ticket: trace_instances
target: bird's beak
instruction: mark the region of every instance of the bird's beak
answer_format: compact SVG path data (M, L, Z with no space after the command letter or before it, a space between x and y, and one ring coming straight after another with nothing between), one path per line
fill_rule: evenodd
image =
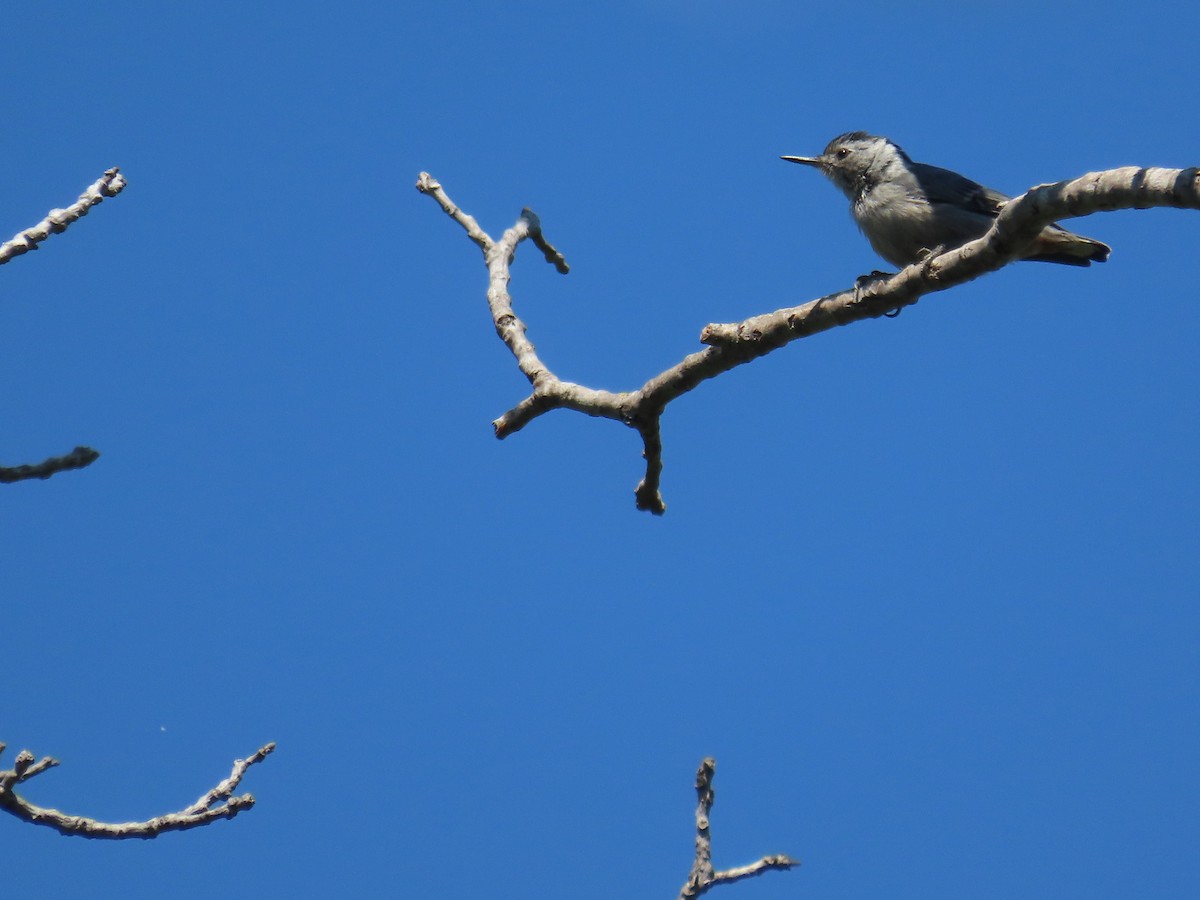
M822 162L819 157L787 156L781 156L780 158L785 161L817 167L821 167Z

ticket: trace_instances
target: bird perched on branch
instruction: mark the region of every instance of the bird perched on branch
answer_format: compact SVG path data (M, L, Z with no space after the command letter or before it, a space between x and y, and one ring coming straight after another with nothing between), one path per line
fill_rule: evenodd
M1009 198L950 170L912 161L901 148L886 138L857 131L835 137L818 157L782 156L783 160L816 167L850 199L852 216L877 253L891 264L901 267L914 263L936 249L953 249L986 233ZM1021 258L1080 266L1107 260L1111 247L1052 224L1045 227Z

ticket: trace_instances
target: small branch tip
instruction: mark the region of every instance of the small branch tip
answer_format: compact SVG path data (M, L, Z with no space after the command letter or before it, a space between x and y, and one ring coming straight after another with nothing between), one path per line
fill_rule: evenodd
M99 452L89 447L80 446L63 456L50 458L38 464L29 464L10 467L0 467L0 483L10 483L33 479L45 480L60 472L87 467L100 457Z

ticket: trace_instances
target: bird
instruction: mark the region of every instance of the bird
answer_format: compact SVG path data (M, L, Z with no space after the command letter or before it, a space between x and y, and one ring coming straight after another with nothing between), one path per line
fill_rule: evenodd
M925 258L931 251L954 249L985 234L1010 198L950 170L914 161L891 139L856 130L833 138L818 157L782 156L782 160L818 168L850 199L852 216L876 252L892 265L903 267ZM1111 247L1053 224L1046 226L1020 258L1078 266L1107 261Z

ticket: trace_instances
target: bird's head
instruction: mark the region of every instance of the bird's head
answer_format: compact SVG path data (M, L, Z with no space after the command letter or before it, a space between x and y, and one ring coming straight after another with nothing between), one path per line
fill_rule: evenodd
M886 138L858 131L843 134L831 140L819 157L781 156L783 160L815 167L821 171L853 201L866 188L888 178L888 169L894 166L904 166L910 162L903 150Z

